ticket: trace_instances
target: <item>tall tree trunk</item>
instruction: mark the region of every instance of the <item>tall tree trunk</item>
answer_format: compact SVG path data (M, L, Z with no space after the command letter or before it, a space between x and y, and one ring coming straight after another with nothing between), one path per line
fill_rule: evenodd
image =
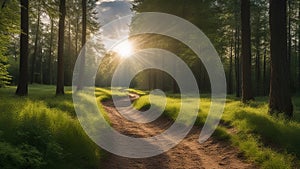
M291 58L292 52L292 33L291 35L292 23L291 15L292 13L291 4L291 0L287 0L288 2L288 13L287 11L288 17L287 15L288 21L288 34L287 32L288 40L287 57L289 70L288 71L290 79L290 87L293 88L292 75L291 65L291 61L292 57Z
M268 91L267 90L267 86L266 71L266 64L267 60L266 62L267 56L267 48L265 45L263 60L263 88L264 96L267 95Z
M234 45L235 61L235 67L236 85L235 83L236 91L236 97L240 97L240 88L241 90L240 81L240 29L239 18L240 11L238 10L240 5L240 0L235 0L234 2L234 6L235 12L234 10L235 26L235 41Z
M239 34L240 30L238 26L237 25L236 32L235 49L235 66L236 82L236 97L240 97L240 88L241 90L240 81L240 36Z
M59 10L60 14L59 23L58 44L58 55L57 76L57 82L56 91L56 95L60 95L64 94L64 61L63 57L64 51L64 33L65 21L66 9L65 4L65 0L60 0Z
M20 58L19 77L19 81L18 86L16 91L16 95L23 96L27 95L28 93L28 19L28 8L29 4L28 0L20 0L21 8L21 25L20 44Z
M270 0L270 21L271 43L271 72L270 89L270 93L269 110L271 114L276 113L283 113L290 118L293 114L293 106L291 101L290 84L290 78L288 61L287 56L287 0Z
M242 0L241 3L241 15L242 35L242 84L242 102L246 103L248 101L254 99L252 91L251 78L251 38L250 19L250 0Z
M48 64L49 68L49 84L53 84L53 73L52 75L53 68L53 64L52 66L53 60L52 55L53 39L54 34L53 32L54 26L54 22L52 18L50 18L51 29L50 32L51 30L50 35L49 50L49 57L48 62L49 60Z
M78 54L78 41L79 27L79 16L77 16L76 20L75 35L75 53L77 57Z
M34 51L33 56L31 62L32 60L31 67L31 84L33 84L34 83L35 75L34 76L35 70L36 60L38 53L38 45L39 35L40 19L40 7L38 7L37 22L36 31L35 38Z
M40 57L40 84L43 84L43 49L42 48L43 44L43 40L42 39L40 46L40 53L39 51Z
M73 56L71 48L72 41L71 28L71 19L69 16L68 21L68 42L67 51L65 55L65 59L69 62L65 62L65 85L71 85L72 83L72 68L73 60Z
M260 63L261 65L260 60L261 60L260 57L260 38L259 29L258 27L256 38L256 54L255 67L256 77L255 75L256 79L256 91L257 95L260 95L260 81L261 75L260 68L261 70Z
M71 18L69 18L68 29L68 53L71 57L71 39L72 41L71 32Z
M77 90L81 90L83 88L82 83L82 82L84 75L85 59L85 55L86 49L85 45L86 41L86 10L87 0L82 0L82 48L83 46L82 51L82 56L81 56L79 72L78 83Z
M228 84L229 82L228 87L228 93L231 94L233 93L232 86L233 86L232 83L233 79L232 76L233 72L232 74L233 70L233 47L234 35L234 31L232 31L233 33L230 44L230 57L229 72L229 77Z
M298 83L299 83L298 87L300 87L300 23L298 26L298 63L299 61L298 66ZM298 22L300 22L300 3L298 0ZM299 89L300 91L300 88Z
M256 49L256 94L259 95L260 95L260 81L261 75L260 68L261 70L260 63L261 65L260 60L260 49Z

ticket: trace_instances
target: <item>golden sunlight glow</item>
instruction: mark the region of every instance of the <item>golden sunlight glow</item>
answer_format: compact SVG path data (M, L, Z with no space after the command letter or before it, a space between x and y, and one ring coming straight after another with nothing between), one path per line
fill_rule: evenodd
M127 40L126 40L122 42L116 46L113 50L116 52L122 57L126 58L131 56L133 52L133 46L131 42Z

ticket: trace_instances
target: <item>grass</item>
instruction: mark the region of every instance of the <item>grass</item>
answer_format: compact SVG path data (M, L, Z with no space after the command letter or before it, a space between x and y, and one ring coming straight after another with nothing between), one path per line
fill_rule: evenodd
M233 145L237 146L247 159L266 169L278 169L299 168L300 150L300 122L299 118L300 110L299 104L300 100L298 97L293 99L295 107L295 115L294 119L288 120L282 117L273 117L268 114L267 98L257 98L257 100L246 105L243 104L238 100L230 96L227 99L224 113L222 118L220 127L215 132L213 136L224 141L229 140ZM169 95L166 107L164 111L164 115L175 120L180 107L180 99L176 96L173 97ZM200 100L200 110L195 124L201 126L204 124L210 105L210 98L206 96ZM141 109L150 107L149 96L146 95L137 100L134 104L135 107ZM236 131L230 134L226 131L232 126Z
M237 101L234 101L227 104L223 119L227 121L237 129L238 133L232 137L232 142L240 148L248 158L265 168L294 168L296 164L299 168L300 148L299 142L300 140L300 123L296 121L298 119L288 120L282 117L276 117L268 115L268 107L266 101L251 102L247 105L244 105Z
M101 165L99 160L104 157L103 151L89 139L81 127L76 117L75 111L73 106L71 88L66 88L66 95L57 97L54 95L55 91L53 86L32 85L29 89L29 97L18 97L14 95L16 87L0 88L0 168L8 169L11 168L59 168L69 169L97 168ZM224 113L222 118L220 127L216 130L213 136L218 139L224 141L228 141L239 148L243 155L263 168L269 169L278 169L299 168L300 150L300 98L296 96L293 100L295 107L295 117L290 120L280 117L270 116L267 112L267 98L258 98L254 101L246 105L242 104L233 97L228 96ZM122 89L118 89L113 92L109 89L95 88L95 94L100 108L106 117L105 112L99 102L110 99L112 94L122 98L129 92L143 95L138 100L134 102L134 106L139 109L150 109L149 96L147 92L132 89L126 90ZM180 104L180 96L168 94L163 115L169 118L176 119ZM210 99L208 95L204 95L201 99L200 110L197 117L196 125L203 126L210 106ZM155 98L153 103L156 108L162 108L162 103L161 98ZM188 101L192 104L199 100L191 97ZM235 130L231 133L227 132L232 126Z
M52 168L71 169L95 168L99 166L99 160L103 154L99 147L92 142L84 132L75 116L75 112L72 103L71 88L66 88L66 95L57 97L54 94L56 89L52 86L46 86L34 85L29 87L29 96L25 98L23 97L18 97L14 95L15 87L0 89L0 168Z

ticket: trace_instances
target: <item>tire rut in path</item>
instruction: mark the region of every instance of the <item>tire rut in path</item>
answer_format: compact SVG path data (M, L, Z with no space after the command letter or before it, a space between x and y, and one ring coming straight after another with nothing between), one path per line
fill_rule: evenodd
M204 143L200 144L198 141L198 137L200 133L199 127L193 127L190 132L183 141L175 147L160 155L148 158L136 159L121 157L107 152L107 156L101 161L101 168L106 169L198 169L247 169L258 168L253 165L244 161L241 156L238 150L227 143L224 143L213 138L211 138ZM162 116L153 122L145 124L136 123L129 121L120 115L118 111L116 110L112 101L108 101L104 102L101 102L108 114L112 127L120 133L133 137L151 137L163 132L172 125L173 121Z

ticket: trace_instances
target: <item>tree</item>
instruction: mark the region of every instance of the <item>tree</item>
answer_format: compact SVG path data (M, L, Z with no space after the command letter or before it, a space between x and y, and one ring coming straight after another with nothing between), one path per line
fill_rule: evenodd
M53 70L52 61L53 63L52 54L53 40L54 32L53 34L54 30L54 22L52 17L50 17L50 24L51 24L50 28L51 26L50 31L50 35L49 50L49 57L48 61L49 71L49 84L53 84L53 76L52 72Z
M16 92L16 94L20 96L24 96L28 94L28 21L29 19L28 15L28 10L29 4L28 0L20 0L21 8L21 25L20 44L20 58L19 77L19 81L18 86Z
M298 81L300 87L300 2L298 2L298 63L299 61L298 66Z
M58 58L57 73L57 82L56 91L56 95L60 95L64 94L64 61L63 57L64 49L64 33L65 21L66 9L65 4L65 0L60 0L59 9L60 15L59 20L59 24L58 43L58 53L57 60Z
M34 52L32 57L31 70L31 83L30 81L31 85L33 83L35 79L35 74L34 76L35 71L36 59L38 56L38 45L40 37L39 38L40 22L40 14L41 16L40 4L38 0L37 18L36 31L35 35Z
M233 72L233 47L234 37L234 33L232 30L232 34L233 34L230 41L230 56L229 60L230 58L229 65L229 75L228 90L228 94L232 94L233 92L233 86L232 88L233 80L232 76Z
M250 0L242 0L241 3L241 13L242 41L242 91L242 102L246 102L253 99L252 89L251 82L251 36L250 17Z
M86 42L86 17L87 13L86 8L87 2L86 0L82 0L82 55L80 59L81 59L80 62L79 74L78 79L77 90L81 90L83 88L82 83L83 78L84 74L85 57L85 46L84 46Z
M287 0L270 0L270 21L271 43L271 72L270 87L270 91L269 110L270 114L279 113L283 113L289 117L293 116L293 106L291 100L291 95L289 87L290 87L290 77L288 60L287 51Z

